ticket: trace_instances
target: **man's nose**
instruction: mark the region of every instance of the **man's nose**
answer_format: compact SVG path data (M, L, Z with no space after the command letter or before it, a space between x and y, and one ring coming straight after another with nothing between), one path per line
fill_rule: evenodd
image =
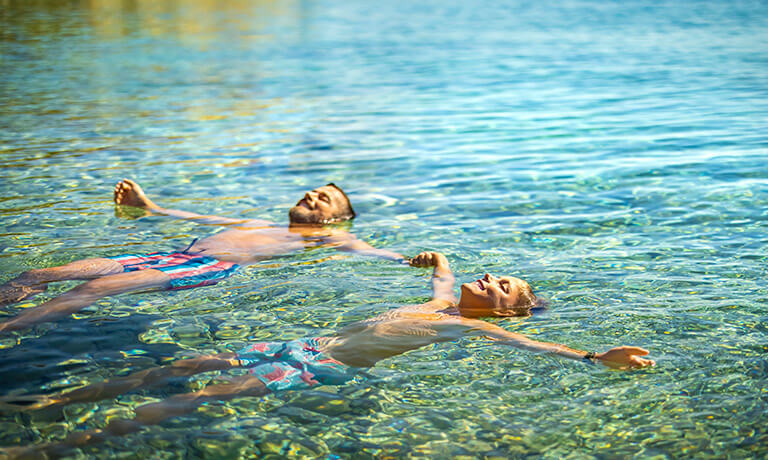
M489 282L493 280L493 276L488 273L486 273L483 279L487 282Z

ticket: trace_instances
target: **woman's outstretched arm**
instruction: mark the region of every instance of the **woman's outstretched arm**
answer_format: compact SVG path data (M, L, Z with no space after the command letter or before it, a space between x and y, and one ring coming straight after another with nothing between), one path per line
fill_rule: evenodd
M442 254L437 252L422 252L409 261L411 266L420 267L434 267L432 279L433 297L433 301L440 301L455 305L456 299L453 292L455 280L446 257Z
M510 332L493 324L481 320L467 319L462 319L462 323L470 327L470 332L510 346L536 352L541 352L555 354L567 358L577 360L594 360L610 367L622 369L633 368L640 368L655 365L655 361L639 357L647 355L648 351L640 347L626 346L616 347L602 353L592 353L568 347L564 345L537 341L523 335Z

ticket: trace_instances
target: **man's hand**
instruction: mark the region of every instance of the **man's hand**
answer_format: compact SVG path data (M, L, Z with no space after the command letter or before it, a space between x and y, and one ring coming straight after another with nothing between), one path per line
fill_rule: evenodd
M448 262L446 258L443 254L436 252L422 252L413 258L409 260L409 265L415 267L439 267L437 266L448 267Z
M639 347L625 346L620 347L616 347L606 352L596 354L595 359L610 367L619 369L640 368L655 365L655 361L639 357L647 355L649 351Z

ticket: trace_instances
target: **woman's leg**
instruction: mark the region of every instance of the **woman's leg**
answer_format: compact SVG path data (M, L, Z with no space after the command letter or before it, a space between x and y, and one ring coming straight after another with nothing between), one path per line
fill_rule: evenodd
M114 260L103 258L94 258L76 261L62 266L31 270L23 273L14 279L0 285L0 306L11 304L26 299L46 290L48 283L56 281L73 280L88 280L123 272L123 266Z
M167 419L189 413L205 402L228 400L240 396L263 396L269 392L264 383L259 379L250 375L244 375L235 378L228 382L209 386L202 390L196 392L176 395L159 402L147 404L137 407L135 411L136 415L134 421L142 425L150 425L157 424Z
M28 450L37 453L48 453L65 451L74 447L96 444L106 441L110 436L121 436L137 432L148 426L157 424L167 419L191 412L204 402L222 401L244 396L261 396L270 392L261 380L249 375L233 378L230 382L208 386L200 391L172 396L162 401L143 405L135 409L136 416L133 420L119 419L112 420L105 428L82 432L73 433L60 443L34 447Z
M101 277L87 282L37 307L26 310L10 320L0 324L0 332L22 329L44 321L49 321L78 311L103 297L143 289L169 287L171 280L169 276L159 270L149 269L140 271L120 273Z
M206 356L190 359L179 360L170 365L143 370L126 376L87 386L76 390L46 398L48 403L43 403L40 407L51 405L61 405L84 402L94 402L106 399L111 399L126 392L159 384L176 377L184 377L206 372L227 370L237 366L238 362L234 353L222 353L222 354Z
M243 396L261 396L270 392L261 380L250 375L244 375L233 379L226 383L211 385L200 391L176 395L159 402L142 405L135 409L136 416L133 420L119 419L112 420L105 428L71 434L63 442L13 450L14 455L62 454L71 448L103 442L112 436L120 436L134 433L150 425L157 424L167 419L191 412L204 402L221 401ZM230 368L235 366L234 353L217 355L180 361L171 366L166 366L150 370L153 377L148 379L146 374L137 379L156 383L169 377ZM111 391L99 393L99 399L108 394L115 394ZM131 376L114 381L128 381ZM177 366L178 363L186 363L182 366ZM132 389L139 386L131 386Z

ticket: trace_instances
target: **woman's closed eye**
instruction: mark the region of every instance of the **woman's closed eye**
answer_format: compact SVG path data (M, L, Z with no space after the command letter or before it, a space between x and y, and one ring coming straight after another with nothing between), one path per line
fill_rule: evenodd
M327 203L330 203L330 197L326 194L323 193L319 195L319 199Z

